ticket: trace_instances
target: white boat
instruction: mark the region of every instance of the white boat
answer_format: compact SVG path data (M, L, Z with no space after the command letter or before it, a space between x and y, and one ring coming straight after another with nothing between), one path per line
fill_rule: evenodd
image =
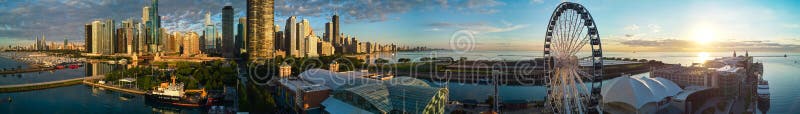
M769 86L768 81L764 80L762 80L762 82L761 80L757 86L757 93L759 97L768 99L770 95L769 88Z

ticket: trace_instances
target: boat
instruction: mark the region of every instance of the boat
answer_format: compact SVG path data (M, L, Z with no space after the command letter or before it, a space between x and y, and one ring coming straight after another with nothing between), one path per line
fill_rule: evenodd
M184 91L184 83L175 83L175 78L176 77L172 76L172 83L162 83L155 89L150 91L145 94L146 100L153 101L158 103L165 104L182 107L201 107L210 106L205 102L207 101L205 98L206 94L205 90L193 90L198 91L202 94L199 96L194 96L186 95L187 91Z
M73 69L77 69L79 66L77 64L73 64L68 66L70 67L68 68Z
M766 113L770 107L770 99L769 86L768 81L764 80L761 81L760 80L757 86L757 95L758 93L757 105L758 109L763 113Z
M56 65L56 69L61 69L66 68L62 65L58 65L57 67Z

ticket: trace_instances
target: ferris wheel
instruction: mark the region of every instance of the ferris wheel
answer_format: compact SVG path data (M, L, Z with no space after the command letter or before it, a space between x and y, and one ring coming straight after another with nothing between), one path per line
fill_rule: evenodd
M601 79L603 72L603 66L601 42L597 28L591 15L585 7L579 4L570 2L563 2L554 11L549 21L546 33L543 53L545 62L545 81L548 88L547 92L546 107L553 113L601 113L599 106L599 101L601 100L600 89L602 85ZM589 44L591 55L587 57L579 57L576 55L584 49Z

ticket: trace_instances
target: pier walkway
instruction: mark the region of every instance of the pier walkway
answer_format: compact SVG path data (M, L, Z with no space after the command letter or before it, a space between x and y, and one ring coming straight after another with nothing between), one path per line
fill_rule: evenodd
M85 84L88 85L95 87L100 87L108 89L120 91L135 94L143 94L147 93L145 91L129 89L122 88L118 87L110 86L102 84L96 83L93 82L88 80L81 81Z
M83 77L76 78L61 80L49 81L45 82L31 83L20 84L6 85L0 85L0 93L25 91L36 90L52 88L72 85L79 84L85 80L101 79L104 78L104 75L97 75L99 76Z

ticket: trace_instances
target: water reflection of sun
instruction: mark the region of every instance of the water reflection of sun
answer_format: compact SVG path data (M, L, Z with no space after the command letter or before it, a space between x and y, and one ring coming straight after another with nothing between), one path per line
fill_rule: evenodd
M697 53L697 54L695 62L699 63L703 63L707 60L710 60L711 58L709 53L705 52L701 52Z

